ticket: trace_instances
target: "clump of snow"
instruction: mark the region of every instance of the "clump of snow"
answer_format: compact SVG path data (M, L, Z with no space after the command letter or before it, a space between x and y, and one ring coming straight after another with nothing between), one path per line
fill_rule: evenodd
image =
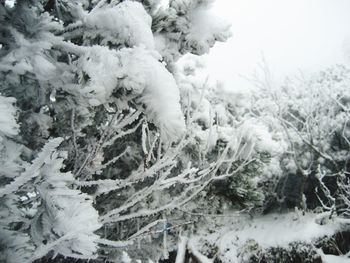
M0 137L0 175L3 176L10 178L14 178L19 175L22 170L22 166L24 163L21 159L20 157L22 153L23 149L22 148L24 147L16 143L11 140L5 138L1 138L1 135Z
M155 44L157 51L161 53L165 61L169 64L176 61L185 54L190 53L198 55L202 55L209 52L210 48L214 45L216 41L226 41L231 35L231 24L215 14L211 8L213 0L174 0L169 2L169 5L159 9L157 16L162 18L160 23L156 20L155 24L157 28L155 36Z
M32 62L33 70L39 79L45 81L49 80L53 77L54 77L57 72L56 67L52 62L50 62L48 58L43 55L37 55L33 57Z
M191 22L190 29L189 33L185 36L185 46L190 49L194 49L196 54L201 54L208 53L210 48L214 45L216 41L226 41L231 35L230 29L231 25L222 19L214 15L212 10L208 9L208 7L202 7L196 9L192 11L189 17Z
M41 226L38 227L38 221L32 231L37 242L44 237L49 242L55 243L59 239L65 240L55 245L54 250L59 253L66 256L77 254L87 258L94 258L97 248L97 242L99 238L94 232L102 226L98 220L98 213L92 206L93 201L91 197L86 194L82 193L79 190L68 188L75 181L71 172L63 173L59 170L63 167L63 162L68 153L55 151L51 154L49 159L41 166L41 174L46 180L38 186L38 190L45 206L45 210L41 215L40 219ZM60 137L48 143L49 147L60 142ZM46 153L43 150L42 154Z
M181 56L181 55L178 50L179 49L179 45L178 41L181 36L181 33L174 33L170 34L170 33L166 35L161 33L154 33L155 48L162 56L166 62L170 62L169 64L174 61L177 61Z
M180 96L178 87L172 75L159 60L162 59L157 52L148 50L143 47L125 48L118 51L114 51L104 47L98 46L94 46L78 61L81 69L80 76L82 83L87 74L88 78L86 85L81 91L84 95L88 97L90 105L93 106L104 104L111 100L112 93L117 89L124 89L132 93L134 97L139 97L139 101L146 106L145 112L150 121L160 128L161 134L164 140L174 140L183 134L185 130L185 124L183 115L180 104Z
M102 37L101 45L106 45L110 43L117 45L121 44L132 47L142 45L151 50L155 47L153 35L151 28L152 20L145 10L141 3L134 1L124 1L113 7L107 6L99 8L100 7L95 8L85 16L84 23L88 29L84 34L84 38L93 38L97 35Z
M36 39L27 39L25 35L13 28L10 28L11 34L15 41L17 48L12 49L6 56L2 57L2 62L0 66L0 70L7 72L7 74L23 75L27 72L33 73L39 81L47 81L57 76L57 69L52 60L45 53L46 50L50 50L54 44L60 43L63 38L48 32L42 32L43 29L60 30L62 29L59 23L52 23L50 16L45 13L41 15L43 25L48 24L47 27L43 26L43 28L33 28L33 31L38 30L35 35Z
M0 135L11 136L15 136L18 132L19 126L16 121L16 111L17 111L13 104L17 101L16 100L15 98L0 96L0 113L1 111L0 118Z
M212 107L211 103L206 99L204 97L199 103L201 104L196 105L196 110L193 114L193 118L192 116L193 121L198 121L203 124L206 126L204 127L209 127L212 122L213 118L213 114Z
M118 78L120 78L124 75L121 71L121 66L119 62L119 57L117 52L111 50L106 47L96 46L92 46L78 61L78 68L80 69L78 73L81 82L85 81L84 77L88 77L88 81L84 87L80 92L85 95L89 97L89 102L91 106L95 106L106 103L110 97L113 91L117 86L118 82Z
M256 151L263 152L267 152L271 154L271 155L275 155L282 152L281 146L279 142L273 139L271 134L268 130L268 127L262 123L259 119L252 118L244 122L240 128L246 141L249 141L255 145Z
M224 105L223 104L219 104L214 106L215 110L215 117L219 125L220 124L222 126L226 126L228 123L229 118L228 117L227 111Z

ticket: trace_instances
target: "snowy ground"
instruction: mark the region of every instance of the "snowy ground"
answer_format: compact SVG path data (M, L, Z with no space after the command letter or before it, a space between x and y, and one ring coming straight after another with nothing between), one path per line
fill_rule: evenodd
M322 255L322 259L324 263L349 263L350 261L350 259L348 257L344 256L325 255Z
M242 259L240 253L245 245L249 250L249 243L257 251L273 247L288 248L290 243L295 242L311 243L324 236L331 236L341 229L344 225L350 223L339 219L334 219L328 220L329 216L325 213L321 214L307 213L303 215L299 210L295 212L286 214L276 214L266 215L262 217L241 219L237 218L234 219L226 218L216 220L214 224L224 225L219 232L208 234L208 229L203 229L199 235L193 238L192 242L196 244L196 247L204 253L208 252L214 245L218 248L217 255L224 262L240 262ZM318 254L320 254L324 262L350 262L349 258L327 255L323 255L321 249ZM207 246L208 251L203 251L203 243L205 248Z

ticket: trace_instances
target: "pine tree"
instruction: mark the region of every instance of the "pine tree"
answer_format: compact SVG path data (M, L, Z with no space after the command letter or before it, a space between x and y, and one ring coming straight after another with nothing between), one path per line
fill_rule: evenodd
M219 163L201 166L179 161L185 146L194 139L187 128L190 121L183 112L181 93L175 73L177 60L186 53L201 55L208 52L216 41L224 41L230 36L229 25L216 19L210 10L211 1L171 1L165 6L159 1L66 1L39 1L15 1L13 8L5 3L0 3L1 38L0 58L1 98L4 102L4 123L1 136L2 165L0 194L4 207L1 211L1 247L4 260L11 262L31 262L44 256L51 257L60 256L85 259L125 257L125 252L133 257L157 259L166 256L172 245L171 240L164 230L160 231L162 238L156 238L152 243L152 249L146 249L140 254L135 241L144 239L145 233L158 227L158 222L164 227L169 224L167 218L176 208L190 201L218 176ZM162 248L162 252L157 251L157 243ZM110 247L115 247L110 254Z

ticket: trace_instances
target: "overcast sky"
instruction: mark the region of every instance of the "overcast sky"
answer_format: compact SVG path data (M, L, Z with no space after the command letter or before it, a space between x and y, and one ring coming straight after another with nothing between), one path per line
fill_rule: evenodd
M335 63L348 62L345 58L345 50L348 49L348 58L350 54L350 0L217 0L215 7L217 13L231 21L233 36L228 42L216 44L208 57L208 66L212 74L219 79L223 80L228 86L235 88L245 88L249 86L248 82L239 76L250 76L256 67L257 63L261 62L262 52L267 61L277 81L283 80L284 76L296 74L300 70L307 72L313 72Z

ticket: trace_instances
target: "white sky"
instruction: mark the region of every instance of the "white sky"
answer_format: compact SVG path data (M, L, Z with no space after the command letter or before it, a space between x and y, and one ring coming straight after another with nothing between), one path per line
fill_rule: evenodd
M299 70L307 73L322 69L330 65L346 61L345 50L346 45L348 49L347 57L350 57L350 0L217 0L215 4L216 12L231 21L233 36L228 42L216 44L208 57L208 66L211 73L217 78L224 81L228 88L243 89L251 85L239 75L250 76L260 62L263 53L276 80L280 81L287 75L297 74Z

